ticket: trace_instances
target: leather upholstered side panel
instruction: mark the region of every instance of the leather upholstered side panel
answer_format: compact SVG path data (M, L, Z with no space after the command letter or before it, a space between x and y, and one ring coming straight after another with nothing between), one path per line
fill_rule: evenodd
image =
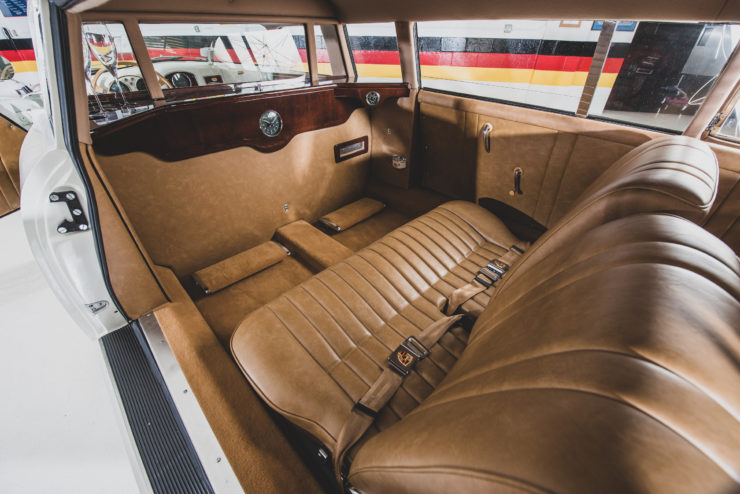
M262 153L251 148L241 147L175 162L164 162L144 153L133 153L116 156L96 156L146 249L156 264L170 266L181 277L271 239L276 228L301 218L312 221L329 212L360 197L366 180L368 155L362 155L337 164L334 160L334 144L371 134L367 109L357 109L343 125L296 135L281 151Z
M89 146L82 146L81 154L94 190L106 261L112 287L116 297L129 318L136 319L168 301L153 271L153 264L145 251L141 248L136 233L132 231L127 217L118 204L115 196L105 178L96 168L92 155L87 153Z
M419 152L423 167L422 186L454 198L473 200L475 196L475 169L476 164L475 147L475 129L478 116L461 110L420 103L420 133Z
M542 111L427 91L420 91L420 123L425 172L424 186L452 197L472 199L490 198L500 201L521 211L547 227L552 226L570 209L584 190L615 161L635 147L660 134L649 131ZM483 146L482 131L487 122L492 125L490 153ZM521 169L521 195L514 193L514 171Z
M0 216L19 207L20 203L20 183L18 163L21 145L26 135L25 131L16 125L4 119L0 118Z
M403 98L384 104L372 109L371 117L372 127L372 147L371 176L388 184L406 189L411 185L412 177L412 171L421 166L420 162L415 164L412 151L415 125L416 90L412 90L409 98ZM392 158L395 155L407 157L407 168L402 170L395 169L392 165Z

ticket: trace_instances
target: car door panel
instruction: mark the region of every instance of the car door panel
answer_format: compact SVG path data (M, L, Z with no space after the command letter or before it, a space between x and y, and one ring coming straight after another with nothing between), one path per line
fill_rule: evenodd
M611 164L634 147L661 134L651 131L544 111L436 92L423 90L419 92L424 173L423 186L456 198L466 199L472 188L475 200L490 199L514 208L547 227L557 221L587 187ZM490 152L485 149L482 132L486 124L491 124ZM520 171L520 194L514 187L516 169Z
M486 151L482 136L478 141L477 150L476 199L489 198L506 203L531 217L535 217L535 211L546 173L553 156L553 150L558 140L558 132L547 128L481 115L481 131L486 124L492 125L490 136L490 151ZM515 173L519 170L521 174L519 191L514 190Z

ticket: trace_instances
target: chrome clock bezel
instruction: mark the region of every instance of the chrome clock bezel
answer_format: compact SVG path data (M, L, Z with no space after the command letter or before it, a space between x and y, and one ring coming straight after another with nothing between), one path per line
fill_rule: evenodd
M259 127L263 134L268 137L275 137L280 134L283 128L283 123L282 118L278 112L274 110L267 110L259 117ZM276 123L277 125L277 130L273 130Z
M380 100L380 94L376 91L368 91L370 92L366 93L365 98L366 103L370 106L375 106L379 104Z

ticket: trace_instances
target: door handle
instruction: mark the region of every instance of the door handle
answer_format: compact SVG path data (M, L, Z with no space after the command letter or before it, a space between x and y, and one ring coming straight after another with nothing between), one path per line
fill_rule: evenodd
M482 137L485 150L488 153L490 153L491 146L490 139L490 133L493 129L492 123L486 123L482 129Z
M514 189L508 193L512 196L521 195L524 193L521 189L521 185L522 169L518 167L514 171Z

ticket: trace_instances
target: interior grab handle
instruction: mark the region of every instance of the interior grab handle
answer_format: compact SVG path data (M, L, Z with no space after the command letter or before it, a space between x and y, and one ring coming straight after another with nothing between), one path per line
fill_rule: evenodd
M488 153L490 153L491 146L490 137L490 133L493 129L492 123L486 123L482 129L482 137L485 150Z

